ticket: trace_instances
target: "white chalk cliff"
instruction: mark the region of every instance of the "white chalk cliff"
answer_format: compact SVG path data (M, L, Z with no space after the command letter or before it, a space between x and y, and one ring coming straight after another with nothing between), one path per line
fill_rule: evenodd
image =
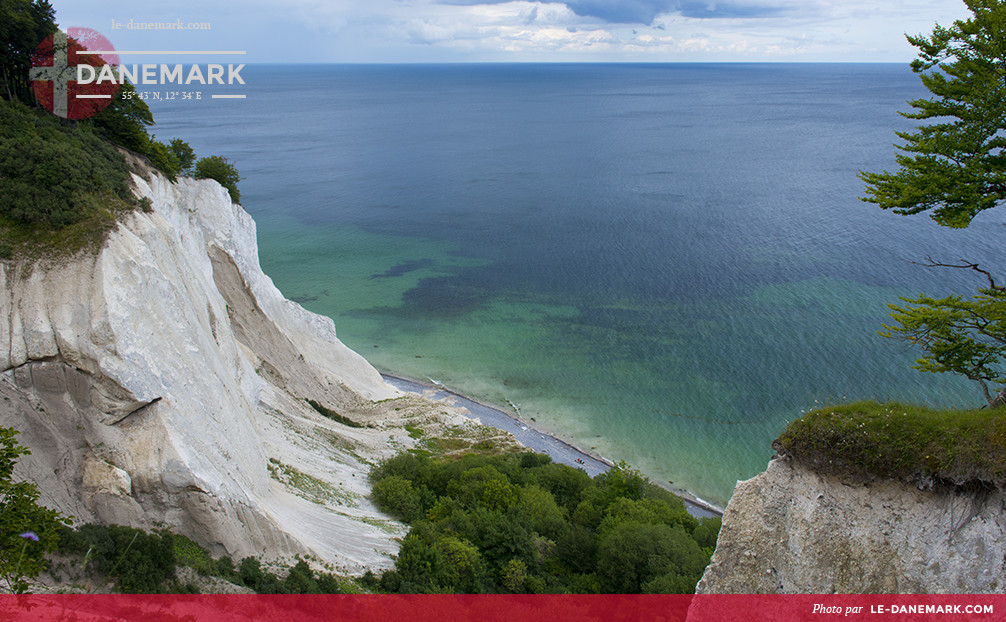
M726 510L715 553L696 591L701 594L730 593L1001 593L1006 586L1006 496L996 488L949 489L925 491L899 481L850 482L834 476L818 474L798 464L776 458L764 473L738 484Z
M182 178L175 184L155 174L134 177L139 193L152 199L152 210L127 214L99 254L51 263L0 262L0 307L8 319L0 324L0 424L21 430L19 441L34 452L19 464L18 474L39 484L44 503L84 521L112 522L150 528L167 526L236 559L249 555L276 557L308 553L347 572L390 566L403 527L381 515L366 498L368 464L409 443L401 429L386 423L413 400L377 403L398 395L365 360L338 341L333 323L285 299L258 267L255 222L215 181ZM313 400L371 427L351 428L320 416L305 400Z

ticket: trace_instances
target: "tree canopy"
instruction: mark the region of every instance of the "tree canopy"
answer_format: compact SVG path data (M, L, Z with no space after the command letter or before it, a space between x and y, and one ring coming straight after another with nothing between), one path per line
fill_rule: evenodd
M1006 128L1006 4L997 0L964 0L973 15L968 20L958 20L950 27L936 26L930 35L907 36L908 41L918 49L918 56L910 65L932 96L909 102L914 111L900 113L908 119L930 121L911 132L896 133L904 142L897 157L899 171L876 173L864 172L859 175L867 184L867 195L864 200L901 214L929 213L940 225L957 228L966 227L979 212L1001 205L1006 197L1006 137L1003 133Z
M904 141L896 158L900 167L896 172L860 173L867 186L864 200L905 215L927 212L940 226L966 228L981 211L1001 206L1006 198L1006 1L997 0L964 0L973 15L948 27L937 25L930 35L908 36L908 41L918 49L918 56L910 65L932 96L909 102L914 111L900 113L907 118L924 122L913 131L896 133ZM1006 289L996 283L991 273L972 262L944 264L929 259L930 266L971 269L983 275L989 284L970 298L962 296L901 298L907 305L890 305L894 324L885 326L883 336L902 339L923 348L925 355L917 360L915 368L926 372L959 374L979 383L989 406L1006 405L1006 385L994 395L988 386L1006 384Z
M433 459L405 452L375 467L370 476L374 482L372 498L378 507L409 523L412 528L404 540L394 570L372 580L374 589L392 592L496 592L533 593L662 592L691 593L710 559L719 529L719 518L699 520L689 514L681 500L622 463L592 480L583 471L551 462L548 456L533 453L492 455L473 454Z
M48 0L0 0L0 82L3 95L9 100L17 99L27 104L34 103L29 75L34 50L44 39L56 31L55 12Z

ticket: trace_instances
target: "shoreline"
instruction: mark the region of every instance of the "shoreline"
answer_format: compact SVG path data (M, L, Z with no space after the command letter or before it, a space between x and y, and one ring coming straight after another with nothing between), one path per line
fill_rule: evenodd
M513 435L521 445L538 452L547 454L556 462L584 470L591 477L606 471L615 465L610 459L589 452L555 435L542 431L526 420L504 410L500 407L482 402L452 390L440 383L430 384L382 371L381 375L385 382L402 392L438 399L453 399L455 404L469 411L471 419L477 420L484 425L497 428ZM683 499L688 512L699 518L723 516L723 509L698 497L688 491L653 482ZM432 391L433 395L426 395Z

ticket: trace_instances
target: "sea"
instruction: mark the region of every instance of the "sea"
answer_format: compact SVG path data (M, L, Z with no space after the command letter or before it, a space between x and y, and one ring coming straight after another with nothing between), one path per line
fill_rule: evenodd
M914 371L918 348L878 335L898 297L972 291L983 283L970 271L926 267L927 256L942 262L977 261L994 271L1002 267L1003 215L986 212L964 231L939 227L925 215L901 216L864 202L859 171L894 170L898 131L913 125L897 113L928 93L905 64L449 64L441 65L250 65L241 71L245 86L182 88L200 96L148 95L157 139L183 138L201 155L222 155L239 167L242 206L257 220L261 266L286 296L335 321L339 338L381 370L445 386L512 411L578 446L723 506L738 481L757 475L773 456L772 441L807 410L854 399L898 400L944 407L974 407L984 403L978 386L962 378ZM246 98L212 99L211 93L227 91Z

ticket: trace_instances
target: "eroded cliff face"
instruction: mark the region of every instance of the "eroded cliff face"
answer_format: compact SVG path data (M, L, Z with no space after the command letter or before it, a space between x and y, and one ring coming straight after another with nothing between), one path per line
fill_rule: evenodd
M978 593L1001 592L1006 584L1006 497L996 489L924 491L900 482L849 483L832 476L821 476L801 466L774 459L765 472L737 486L724 515L717 547L711 562L697 588L697 593Z
M128 215L98 255L52 264L0 263L0 310L9 319L0 325L0 424L21 430L19 441L33 450L17 472L41 486L43 502L83 521L111 522L146 527L168 526L236 559L249 555L275 557L309 553L348 572L389 566L403 527L386 519L366 500L368 464L409 443L395 419L429 415L430 405L399 396L366 361L338 341L333 323L285 299L259 268L254 222L215 181L182 178L176 185L155 174L134 178L141 194L152 199L153 210ZM321 417L304 400L311 399L371 427L350 428Z

